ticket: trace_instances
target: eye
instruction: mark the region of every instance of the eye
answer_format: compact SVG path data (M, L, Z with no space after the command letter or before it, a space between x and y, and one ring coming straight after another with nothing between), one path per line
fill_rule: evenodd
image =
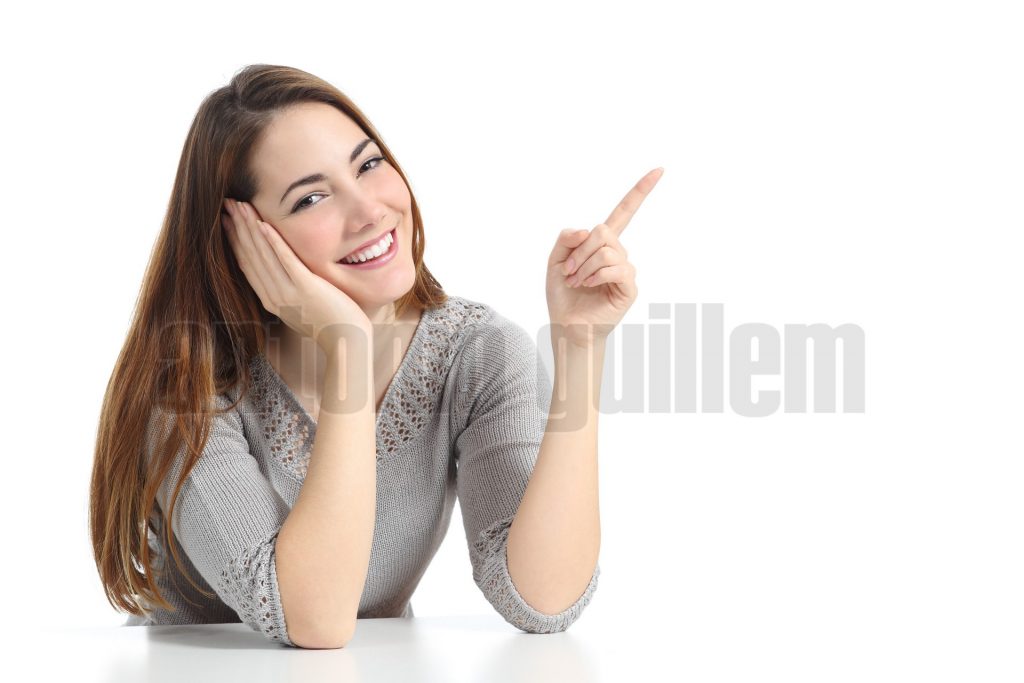
M307 199L311 199L315 197L323 196L323 193L315 193L308 195L297 202L293 209L293 213L314 205L305 203Z
M311 193L298 201L293 208L293 213L297 212L314 205L320 202L309 203L305 203L307 199L324 196L324 193ZM367 160L360 168L360 176L362 172L376 169L385 159L381 156L376 156Z
M375 156L365 162L360 169L361 171L366 168L366 166L374 162L379 162L373 166L367 170L372 170L378 167L380 162L384 162L384 158L380 156Z

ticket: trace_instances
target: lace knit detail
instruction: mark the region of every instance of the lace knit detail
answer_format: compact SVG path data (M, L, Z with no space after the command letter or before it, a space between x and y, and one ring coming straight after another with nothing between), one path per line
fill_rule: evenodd
M378 463L390 457L418 435L436 410L442 398L448 369L454 356L460 349L462 336L467 334L475 324L489 316L487 305L457 297L450 297L445 303L433 309L425 310L407 351L382 401L376 427L377 455ZM299 481L304 480L308 468L316 425L287 385L263 355L254 357L251 369L253 380L253 399L272 457Z
M408 442L414 439L434 413L441 398L451 361L461 345L458 339L474 324L488 315L486 306L451 296L447 302L436 310L424 311L420 326L400 367L382 402L381 411L392 410L391 420L378 421L377 438L378 460L389 458Z
M285 625L276 621L272 590L264 577L268 575L273 583L277 583L275 567L273 562L274 542L279 532L275 532L268 540L230 560L221 573L219 579L219 593L228 598L224 601L236 611L241 620L252 628L261 630L269 639L286 644L291 645ZM253 601L245 596L255 596ZM265 569L269 564L269 572Z
M274 369L262 356L258 356L252 367L253 387L253 403L256 407L259 421L263 426L263 436L272 457L298 481L303 481L307 473L312 445L312 431L315 427L295 398L289 394L284 396L274 381ZM299 409L289 408L284 403L289 399ZM280 385L287 389L282 380L278 379Z

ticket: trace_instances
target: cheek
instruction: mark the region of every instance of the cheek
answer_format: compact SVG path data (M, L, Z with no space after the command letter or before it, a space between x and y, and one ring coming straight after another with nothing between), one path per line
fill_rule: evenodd
M337 240L332 238L332 233L327 224L320 226L315 225L305 226L300 230L292 233L286 240L299 259L311 269L317 269L320 263L324 261L329 261L337 248Z
M411 205L411 196L409 190L401 176L396 170L389 166L388 171L384 179L382 190L387 197L388 202L394 205L400 206L404 208Z

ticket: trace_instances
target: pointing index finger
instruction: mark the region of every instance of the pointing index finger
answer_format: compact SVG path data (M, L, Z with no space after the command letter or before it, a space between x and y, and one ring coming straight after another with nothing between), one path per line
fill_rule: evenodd
M617 234L621 234L648 194L660 178L663 172L663 166L649 172L635 184L633 188L628 192L614 209L604 223L614 230Z

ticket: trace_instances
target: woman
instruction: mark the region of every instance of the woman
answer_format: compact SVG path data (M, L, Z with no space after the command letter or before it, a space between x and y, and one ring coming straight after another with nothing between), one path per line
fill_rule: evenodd
M554 345L564 338L567 351L555 359L562 378L552 388L526 331L485 304L446 294L423 263L423 223L403 171L373 125L341 91L308 73L282 66L252 65L204 100L188 133L165 222L150 261L134 319L104 396L91 485L90 526L97 568L111 604L131 614L128 625L244 622L273 640L298 647L340 648L353 636L357 618L412 616L410 597L447 531L455 498L460 501L475 583L508 622L533 633L565 630L588 604L600 574L595 411L604 339L635 299L634 271L616 237L660 175L660 168L644 177L605 223L590 231L562 231L549 258L547 294ZM566 429L547 419L549 410L566 414ZM570 397L551 406L552 389Z

